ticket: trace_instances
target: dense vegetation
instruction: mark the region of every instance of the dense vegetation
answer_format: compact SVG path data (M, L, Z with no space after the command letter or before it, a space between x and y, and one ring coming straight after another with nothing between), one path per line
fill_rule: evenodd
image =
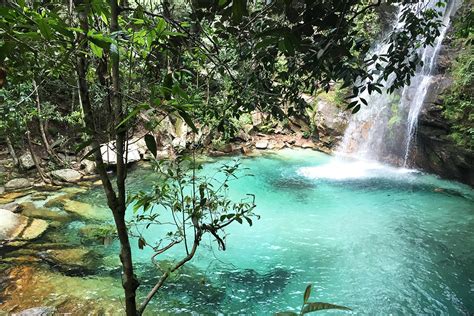
M460 15L454 25L455 35L452 46L459 51L456 58L453 63L450 70L453 78L453 82L444 100L444 116L452 125L452 129L451 138L459 145L474 151L474 102L472 96L474 92L474 51L473 47L474 35L474 12L472 7L464 7L465 13Z
M139 129L143 133L149 149L155 156L162 143L164 121L184 121L193 134L193 141L182 148L193 154L206 136L226 140L234 136L239 125L249 113L260 111L280 120L305 115L308 105L302 96L303 92L312 94L330 90L335 83L349 94L347 103L339 93L334 97L355 113L368 102L359 95L365 91L378 94L385 88L392 92L409 82L420 62L416 49L431 44L439 34L440 13L433 9L423 10L416 4L404 6L398 18L403 27L392 32L388 38L390 45L387 55L372 55L370 48L383 23L366 27L369 19L383 5L389 11L405 1L376 2L363 0L329 1L258 1L250 3L244 0L135 2L123 1L78 0L65 4L50 2L8 1L0 8L1 50L1 105L0 132L15 162L17 149L27 147L35 159L35 135L50 158L48 167L34 161L43 182L54 182L46 171L68 163L57 153L75 149L84 159L93 155L112 212L121 246L126 311L128 315L141 314L170 273L192 259L203 235L210 234L223 250L226 244L221 231L230 224L246 222L252 225L254 202L252 198L236 204L226 198L227 180L235 175L238 165L224 166L222 171L226 179L221 187L212 186L213 179L199 179L192 174L196 167L195 158L165 164L157 161L156 170L162 172L164 178L151 193L141 192L128 200L125 182L127 175L126 160L128 141ZM183 241L187 249L182 259L163 275L140 306L135 295L140 282L135 277L125 213L131 200L145 211L136 218L149 224L158 224L151 205L161 204L177 216L175 232L152 241L139 238L139 247L151 246L158 255ZM118 158L114 178L107 172L100 149L102 143L112 141ZM384 87L382 81L390 76L392 84ZM437 7L445 7L445 2L439 0ZM193 188L188 195L185 188Z

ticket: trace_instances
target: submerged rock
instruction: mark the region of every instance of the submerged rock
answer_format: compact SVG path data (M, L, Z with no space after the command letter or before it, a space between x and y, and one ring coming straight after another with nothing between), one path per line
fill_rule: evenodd
M79 172L73 169L61 169L59 170L55 170L50 173L52 177L61 181L68 182L76 182L80 180L82 176Z
M5 189L10 191L26 189L32 187L32 184L30 180L26 178L17 178L9 181L5 184Z
M29 217L31 217L49 220L58 221L62 222L68 220L69 218L68 214L63 211L58 211L47 208L41 207L43 208L38 208L31 202L22 202L21 205L22 215Z
M108 214L107 210L98 207L94 207L93 205L86 203L74 200L70 200L66 199L67 200L63 200L63 207L65 211L69 212L74 213L80 216L88 219L99 220L104 220L109 218L109 214Z
M22 311L18 313L13 313L12 316L51 316L55 314L56 309L52 307L33 307L35 308L30 308Z
M52 308L56 308L55 315L61 315L65 314L72 315L121 315L123 312L123 308L120 302L123 295L120 279L109 277L104 277L84 278L68 276L61 273L55 272L39 267L21 265L17 265L8 270L7 280L3 283L5 288L1 294L9 293L7 299L0 303L0 308L12 314L21 312L27 307L36 306L40 303Z

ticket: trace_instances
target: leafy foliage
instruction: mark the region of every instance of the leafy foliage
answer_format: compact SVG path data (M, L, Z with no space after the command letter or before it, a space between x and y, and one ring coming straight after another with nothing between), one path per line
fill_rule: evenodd
M443 104L444 108L443 115L452 125L451 129L452 131L450 136L458 145L463 146L470 150L474 150L474 102L472 96L474 92L474 52L473 48L474 30L473 26L474 22L474 12L471 7L466 9L467 13L460 16L462 17L455 22L456 38L453 43L453 47L462 47L462 51L459 53L450 70L453 78L453 83L450 87L449 91L445 97Z
M328 303L318 302L310 302L308 301L310 297L312 288L310 283L306 288L303 298L303 304L300 313L298 313L291 311L279 312L274 315L279 316L295 316L302 315L323 310L327 310L332 309L350 311L351 309L347 307Z

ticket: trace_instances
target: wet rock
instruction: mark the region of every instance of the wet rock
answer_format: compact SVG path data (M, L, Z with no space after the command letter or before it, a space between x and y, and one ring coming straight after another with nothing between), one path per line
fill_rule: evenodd
M62 202L62 206L64 209L66 211L88 219L97 220L104 220L110 218L107 210L101 208L95 207L90 204L74 200L64 199Z
M35 239L39 237L46 231L48 227L48 223L44 220L38 219L32 219L25 216L13 213L7 210L0 209L0 217L3 221L0 221L0 239L5 240L13 241L18 240L31 240Z
M52 307L33 307L35 308L30 308L22 311L18 313L13 313L12 316L53 316L55 313L56 309Z
M19 158L20 167L23 169L28 170L33 168L34 167L35 167L34 161L30 153L28 153L21 155Z
M26 191L22 191L20 192L10 192L6 193L0 197L0 204L6 204L11 203L15 201L15 199L22 197L28 194L28 192Z
M120 303L120 298L123 294L123 290L120 282L120 278L105 277L95 278L81 278L68 276L42 267L27 265L19 265L13 266L8 271L6 289L9 295L7 300L2 301L1 306L2 310L14 312L21 312L25 307L38 306L39 302L47 302L48 306L56 308L55 315L121 315L124 309Z
M80 180L82 176L79 172L73 169L61 169L59 170L55 170L50 173L52 177L58 180L66 182L76 182Z
M269 144L268 140L266 139L262 139L264 140L260 140L256 142L255 147L258 149L267 149L267 148Z
M48 227L48 223L44 220L40 219L33 219L26 228L20 235L20 239L31 240L38 238L46 231Z
M94 252L90 250L83 247L77 247L79 248L57 249L47 250L42 257L48 261L58 265L62 266L67 269L67 267L81 267L86 270L94 270L94 266L96 266L98 259Z
M26 189L32 187L32 183L29 179L23 178L17 178L9 181L5 184L5 189L11 191L15 190L19 190Z

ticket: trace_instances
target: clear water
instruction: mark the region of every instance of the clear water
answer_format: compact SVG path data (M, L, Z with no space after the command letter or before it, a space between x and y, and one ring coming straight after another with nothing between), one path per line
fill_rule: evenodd
M372 163L341 161L321 153L302 150L284 150L277 154L242 159L242 164L255 176L243 178L232 183L231 194L238 199L247 193L254 193L257 198L257 213L262 217L251 226L237 224L228 229L227 251L219 251L216 244L206 237L194 260L180 277L171 280L150 306L149 314L189 312L211 314L270 314L284 310L299 310L306 284L314 284L312 299L352 307L354 314L371 315L397 315L418 314L471 315L474 311L474 194L471 188L424 174L403 169L395 169ZM142 286L141 296L155 283L158 274L150 263L151 252L136 248L134 253ZM131 173L128 180L131 190L148 189L154 177L150 169L140 169ZM99 267L94 275L87 278L89 283L93 278L103 283L111 277L119 278L118 265ZM101 189L97 188L82 194L80 200L95 204L98 208L103 206ZM70 241L75 239L74 227L81 226L81 222L72 222L65 231ZM164 229L154 228L145 233L147 238L162 236ZM205 165L204 172L211 172L227 158ZM117 248L117 244L102 249L104 256L113 256ZM89 296L98 299L106 292L99 286ZM179 248L160 259L170 259L183 253L183 249ZM110 293L120 293L118 282L111 284ZM346 312L328 310L327 314L342 314Z

